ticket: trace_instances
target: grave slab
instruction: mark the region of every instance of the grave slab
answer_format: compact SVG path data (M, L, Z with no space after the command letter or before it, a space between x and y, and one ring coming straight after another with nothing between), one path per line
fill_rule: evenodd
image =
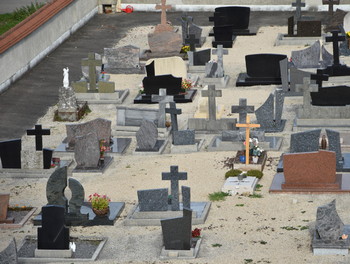
M155 146L153 150L143 150L136 148L134 152L133 150L133 155L142 155L140 156L149 155L161 155L164 151L168 143L168 139L157 139Z
M286 45L294 45L298 46L313 45L316 41L320 41L324 42L325 40L325 34L322 34L321 37L305 37L289 36L285 34L279 33L275 42L275 46Z
M200 238L194 243L196 243L194 248L190 247L192 248L189 250L166 250L165 247L162 247L161 253L160 255L160 259L164 260L177 259L192 259L196 258L199 252L200 246L202 242L202 238Z
M113 104L117 105L118 104L122 104L130 93L129 89L124 89L126 90L117 90L113 93L76 93L76 97L79 104L80 103L88 102L88 104L98 104L96 105L105 104Z
M109 156L105 156L104 161L101 165L101 162L97 168L81 168L75 167L72 172L72 174L81 173L99 173L103 174L113 162L114 158L114 157Z
M204 143L205 139L196 139L195 141L196 143L192 145L175 145L173 144L172 143L170 152L175 154L184 153L189 153L196 152L200 151L200 150Z
M238 177L228 177L225 182L223 187L222 187L221 191L233 195L239 194L237 195L246 194L251 194L254 192L256 185L258 182L258 178L249 176L241 180L238 180Z

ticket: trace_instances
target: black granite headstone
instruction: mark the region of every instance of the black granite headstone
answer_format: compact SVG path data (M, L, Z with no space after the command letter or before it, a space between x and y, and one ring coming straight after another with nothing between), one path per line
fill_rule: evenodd
M205 65L209 60L210 62L211 54L211 49L204 49L206 50L197 51L193 53L193 65L196 66L205 66Z
M350 87L348 86L335 86L333 87L326 87L322 88L317 92L310 92L312 103L312 105L323 106L342 106L349 105L350 103Z
M13 140L5 141L0 142L0 156L3 169L4 168L16 168L20 169L21 167L21 139L17 139Z
M212 46L215 47L216 47L219 45L223 45L224 48L232 48L233 42L237 36L233 35L233 28L230 26L219 26L213 28L214 34L214 39L216 39L212 42Z
M297 23L297 36L300 37L316 37L321 36L321 21L315 21L303 20L299 20Z
M51 163L53 152L55 150L44 148L43 151L43 168L46 169L50 169L51 167Z
M322 85L323 81L328 81L329 77L327 74L324 74L322 69L317 69L317 73L315 74L311 74L310 78L311 80L315 80L317 85L318 85L319 88L322 88Z
M192 210L183 209L183 217L167 219L161 220L161 224L162 228L164 245L166 250L189 250L191 247L191 239L192 217Z
M248 7L231 6L227 6L225 7L219 7L215 8L214 19L213 17L214 25L215 26L224 26L231 25L234 30L235 31L239 32L243 30L247 30L249 26L250 12L250 8Z
M294 16L292 16L288 18L288 36L294 36Z
M151 63L145 66L146 70L146 73L148 77L152 77L155 76L155 62L154 59Z
M42 207L42 227L38 227L38 249L64 250L69 249L69 228L65 227L65 208L61 206L53 205L50 205Z
M159 89L164 87L167 91L167 95L177 95L181 92L181 88L182 78L180 77L175 77L169 74L170 75L164 75L145 77L143 80L143 85L145 94L148 95L154 94L158 95L159 93Z
M278 54L254 54L245 56L247 73L249 77L264 78L268 78L279 79L281 78L280 67L279 62L287 57L286 55Z

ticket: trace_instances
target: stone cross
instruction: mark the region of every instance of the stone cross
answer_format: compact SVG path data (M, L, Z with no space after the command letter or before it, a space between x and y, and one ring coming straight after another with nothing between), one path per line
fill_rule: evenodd
M338 5L340 4L340 0L322 0L322 4L324 5L328 5L328 14L329 16L333 16L333 5Z
M208 88L208 90L202 90L202 96L204 97L208 97L208 108L209 120L216 120L216 97L221 97L222 95L222 91L220 90L215 90L215 85L209 85Z
M317 74L312 74L310 78L312 79L310 80L316 80L316 84L317 84L319 88L322 88L322 82L324 81L328 81L329 75L323 73L323 70L319 69L317 70Z
M159 10L161 10L161 25L162 25L166 26L167 24L166 10L169 9L171 9L172 6L170 5L166 5L166 0L161 0L161 5L156 5L156 9Z
M93 53L88 53L88 59L86 60L82 60L81 65L84 66L88 66L89 68L89 91L96 92L97 92L96 85L97 82L96 77L96 66L101 66L102 64L102 60L96 60L95 58L95 54Z
M223 59L223 55L229 54L227 49L223 49L223 45L217 45L217 49L213 49L212 52L213 55L217 55L217 65L218 63L217 71L217 75L218 77L222 77L224 76Z
M197 43L198 45L200 42L200 40L195 38L195 36L196 35L192 34L187 38L186 39L186 44L189 44L190 46L190 51L193 51L191 52L195 51L195 47Z
M170 180L171 182L171 190L172 202L171 207L172 211L177 211L180 209L179 204L179 180L187 180L187 173L185 172L178 172L178 166L171 166L170 169L170 174L169 172L167 173L163 172L162 175L162 180Z
M245 141L246 142L245 147L245 154L246 160L245 164L248 165L249 165L249 146L250 132L250 128L256 128L260 127L260 124L251 124L250 122L250 118L248 115L246 118L246 124L236 124L236 127L241 127L246 128L246 132Z
M333 63L334 65L338 65L340 64L339 57L339 47L338 42L343 41L345 41L345 36L341 36L337 35L341 32L337 31L332 31L332 36L330 37L326 37L326 42L333 42Z
M296 2L294 3L292 3L292 7L296 7L295 20L294 22L297 23L298 19L299 20L301 16L301 7L305 7L305 3L302 3L301 0L296 0Z
M42 129L42 125L35 125L35 129L31 129L27 130L27 135L30 136L34 135L35 136L36 146L36 150L39 151L43 149L42 140L42 136L45 135L50 135L50 129Z
M244 123L246 122L246 118L248 113L254 113L254 106L248 106L247 103L247 99L245 98L240 98L239 101L239 105L237 106L232 106L231 109L231 113L239 113L239 123Z
M170 106L170 108L166 108L165 111L165 112L170 114L171 115L172 131L178 131L178 128L177 115L182 113L182 110L180 109L176 109L176 103L174 102L169 102Z

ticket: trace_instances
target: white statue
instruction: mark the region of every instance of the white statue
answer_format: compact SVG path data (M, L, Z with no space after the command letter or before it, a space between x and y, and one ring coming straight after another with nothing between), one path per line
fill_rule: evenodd
M63 87L68 88L69 86L69 68L67 67L68 68L63 68L63 78L64 76L63 81Z

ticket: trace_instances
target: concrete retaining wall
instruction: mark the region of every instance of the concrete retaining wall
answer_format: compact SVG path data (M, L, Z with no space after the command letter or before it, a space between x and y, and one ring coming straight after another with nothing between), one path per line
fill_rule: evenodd
M55 2L62 3L63 8L58 13L48 12L39 12L36 24L40 23L40 21L45 21L49 16L49 19L29 35L21 39L17 42L13 41L17 32L24 31L19 28L15 28L11 35L5 33L0 41L4 41L4 37L8 38L7 40L11 42L10 46L0 53L0 94L4 91L15 81L19 78L27 71L33 67L44 57L57 47L73 33L84 24L93 16L97 13L97 0L75 0L67 5L64 0L56 0ZM25 26L25 24L20 26Z

